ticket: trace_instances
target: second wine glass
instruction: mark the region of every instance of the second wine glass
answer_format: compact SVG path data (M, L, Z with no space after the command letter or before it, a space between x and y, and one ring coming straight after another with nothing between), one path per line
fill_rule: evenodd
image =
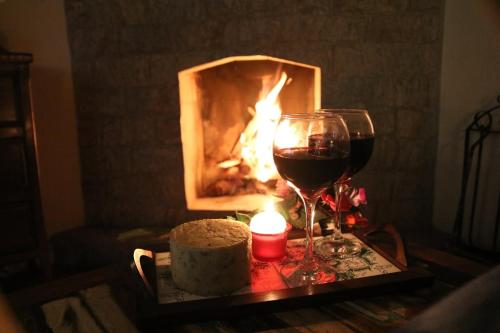
M349 164L346 172L343 177L336 181L334 185L336 207L333 222L333 235L317 240L315 243L316 250L320 256L326 259L352 256L358 254L361 249L361 244L355 241L350 241L344 238L341 231L341 224L342 216L341 207L343 206L341 201L346 198L345 194L350 190L350 182L352 177L362 169L368 162L371 156L373 150L375 134L373 124L367 110L349 109L323 109L316 112L320 114L335 114L341 116L345 122L349 131L350 143L350 153Z
M305 208L306 224L306 230L305 253L302 262L296 264L292 263L287 266L287 274L283 274L289 286L293 287L324 282L331 282L324 278L330 276L322 267L321 263L315 259L313 251L313 225L316 202L324 190L341 177L347 170L349 158L349 135L345 124L341 116L335 114L321 113L283 115L278 124L274 138L273 149L274 162L279 173L297 193L302 200Z

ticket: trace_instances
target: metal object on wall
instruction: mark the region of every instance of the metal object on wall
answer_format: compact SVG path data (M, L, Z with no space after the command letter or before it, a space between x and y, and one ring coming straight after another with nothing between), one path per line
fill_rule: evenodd
M500 130L493 128L493 113L500 110L500 94L497 98L497 105L489 109L477 112L474 116L473 120L466 129L464 149L464 155L460 197L459 203L453 231L453 240L456 245L477 248L479 247L473 242L473 232L480 222L477 218L478 199L481 176L481 165L483 158L483 149L485 144L485 140L493 134L499 134ZM500 189L497 189L497 202L496 213L493 227L491 231L492 236L490 252L496 252L497 247L498 232L500 221ZM472 187L472 191L468 190Z

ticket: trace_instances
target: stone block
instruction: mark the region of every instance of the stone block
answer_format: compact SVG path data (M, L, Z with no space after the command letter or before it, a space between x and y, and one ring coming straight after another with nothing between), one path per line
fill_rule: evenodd
M150 84L151 71L148 57L143 55L139 55L122 58L115 60L116 74L120 81L119 83L121 86L134 87L146 86Z
M185 206L185 196L184 187L183 170L182 161L177 158L175 161L175 167L171 169L168 174L163 173L159 173L156 179L155 186L156 184L158 197L172 204L172 207L177 207L180 209Z
M440 73L436 71L436 72L429 73L428 78L429 76L429 106L431 110L435 113L436 118L438 118L438 114L437 110L439 110L440 106Z
M437 117L436 113L426 112L422 110L401 109L396 111L396 134L401 138L417 139L418 138L425 139L436 135L437 130Z
M131 210L130 203L123 201L115 201L107 200L99 213L96 217L97 221L94 225L98 225L105 228L110 227L117 226L124 227L131 226L133 217L131 214Z
M444 7L444 0L410 0L410 4L409 9L412 10L435 10L438 12L442 12L442 11Z
M215 20L209 20L205 21L197 21L182 23L182 29L174 29L171 35L172 49L175 52L196 52L210 50L221 46L225 28L227 22Z
M148 17L150 13L150 1L121 0L117 3L119 8L119 12L123 21L125 25L135 25L144 24L148 22Z
M103 147L103 158L104 168L109 175L116 176L120 177L129 175L135 171L131 169L131 149L128 147Z
M99 224L102 220L102 212L106 204L107 193L106 188L106 183L102 182L103 183L93 184L82 183L83 196L85 203L85 207L86 219L87 223L92 224Z
M392 45L384 44L375 44L367 43L363 49L363 53L365 54L371 71L380 72L386 75L392 75L395 73L399 75L406 75L413 76L417 74L428 73L435 63L439 63L440 56L431 60L428 55L429 49L423 44L404 43Z
M432 200L419 199L421 200L395 200L391 202L389 211L390 221L396 225L396 227L404 230L407 229L419 228L424 229L431 226L432 222ZM384 216L384 213L380 211L380 215Z
M418 69L419 71L429 75L430 79L439 81L440 77L441 53L442 55L441 44L441 40L434 41L436 42L422 44L418 46L419 50L419 55L421 59L421 65Z
M362 170L361 172L353 177L353 185L356 187L361 187L365 188L367 198L368 206L373 202L386 202L390 201L393 197L393 191L396 180L393 173L383 172L374 172L368 168Z
M430 92L430 86L428 77L422 74L406 75L396 74L384 76L379 76L377 80L373 80L373 102L378 106L385 106L401 108L409 108L407 107L421 108L430 106L430 100L429 96Z
M373 108L369 108L368 111L373 124L376 138L375 142L377 143L377 136L387 136L396 134L396 113L394 109L388 108L379 108L375 107Z
M382 0L384 1L376 0L355 1L343 0L334 0L332 7L335 12L357 12L380 13L392 13L405 11L409 5L409 0Z
M105 26L85 26L87 27L75 28L72 32L73 38L68 39L70 48L73 52L74 56L72 56L75 61L77 61L107 57L120 56L120 46L121 42L118 28L114 26L107 27Z
M176 50L175 39L176 32L171 25L158 25L142 24L140 25L124 26L119 32L119 37L121 53L127 55L144 55L161 52L164 53L171 52Z
M154 143L154 129L155 121L154 117L137 114L136 115L132 115L123 118L118 121L119 129L120 133L118 133L119 139L119 143L122 145L126 145L131 147L141 145L146 145Z
M160 115L162 111L165 111L165 97L163 97L169 93L164 87L154 86L139 87L124 88L125 110L128 115L135 116L150 117Z
M334 73L335 76L339 76L343 74L358 75L362 75L367 73L370 69L368 65L367 60L366 54L364 48L360 46L361 45L357 43L353 45L341 46L336 46L333 53Z
M435 141L431 138L424 141L413 139L402 139L398 140L398 156L395 162L397 164L398 170L405 171L409 171L428 170L432 169L433 162L435 158L436 146L430 143Z
M103 146L119 146L123 145L127 143L126 138L129 138L129 133L124 133L123 124L123 118L117 118L109 118L105 119L101 122L102 124L102 138L101 142ZM98 122L94 120L94 123Z
M252 45L255 49L259 49L265 43L269 43L267 33L271 34L276 31L280 31L280 22L277 20L273 20L270 18L261 18L251 17L249 18L243 18L239 20L231 20L225 25L223 35L222 47L227 47L231 45L234 47L240 45Z
M133 177L119 180L123 183L116 187L118 197L109 197L106 204L106 210L103 211L103 218L109 225L132 226L158 226L166 224L164 216L172 204L182 211L182 206L170 202L168 197L152 195L155 193L161 193L154 187L157 187L156 182L152 179L150 174L137 174ZM117 185L117 183L112 184Z
M120 206L120 203L125 203L133 208L136 202L142 205L152 199L154 196L152 189L153 189L154 180L146 173L142 173L139 171L135 171L134 175L121 176L123 177L118 176L114 178L109 179L107 183L108 189L107 201L114 203L115 206Z
M103 203L99 202L88 202L88 201L85 195L84 197L85 203L85 224L88 226L96 226L100 227L104 226L104 223L102 217L102 211Z
M165 202L158 202L158 200L148 203L144 208L146 209L142 209L137 216L138 223L136 225L160 226L164 226L169 225L166 217L168 206L163 203Z
M434 13L403 13L405 14L398 13L396 14L373 14L367 18L367 23L370 29L366 29L366 33L365 40L370 42L389 43L410 43L408 42L427 43L437 41L441 39L441 16Z
M148 57L149 64L150 68L150 85L158 85L166 87L174 85L172 83L177 81L178 72L186 68L181 68L179 65L179 55L175 54L153 54ZM174 92L178 95L177 91Z
M155 145L153 146L138 147L134 150L131 157L133 169L136 172L161 174L165 173L168 174L175 170L182 168L182 156L180 153L179 147L175 146L161 146Z
M174 113L170 113L175 117L157 117L154 130L155 140L158 144L166 145L170 145L181 146L181 139L180 124L178 120L178 115L176 118Z
M397 170L397 165L398 147L397 138L390 136L378 136L375 141L374 150L368 166L372 171L381 172L387 172Z
M375 93L374 88L377 78L369 76L361 76L345 74L342 74L335 77L334 82L331 82L332 99L335 107L356 108L366 106L370 106L374 104L374 95Z
M414 173L402 172L394 175L395 180L394 185L394 190L393 194L395 200L405 200L424 199L431 194L425 190L429 189L426 185L428 182L428 178L422 177L418 174Z
M81 93L78 97L78 112L83 115L93 118L98 122L100 117L119 117L125 115L124 102L124 96L121 88L111 88L104 86L97 87L82 89Z
M104 180L106 172L105 171L105 157L100 148L100 146L92 146L88 147L80 147L80 160L82 175L82 183L100 183Z
M332 41L336 43L343 43L363 41L370 27L365 15L357 13L333 16L327 19L327 26L322 33L323 38L329 41Z
M122 17L120 9L117 1L99 1L92 3L82 0L64 0L66 15L72 19L67 20L69 28L85 28L99 26L103 26L107 28L115 26L119 26L124 23Z
M297 14L306 15L331 13L333 9L332 1L326 0L274 0L270 1L262 0L250 1L228 0L224 0L224 10L228 17L236 18L245 17L251 17L272 16L277 18ZM214 4L214 7L221 7L221 4L216 2L209 2Z
M102 57L95 60L94 73L93 75L94 81L90 83L95 86L95 82L99 82L99 87L115 88L114 89L122 87L124 85L124 81L125 75L128 75L126 66L125 61L112 57Z
M101 143L102 131L102 124L98 122L93 118L79 117L77 124L78 128L79 144L82 147L87 147L96 146Z
M95 74L96 73L95 66L95 61L86 59L85 61L77 61L73 60L72 65L73 74L75 91L77 97L81 89L85 89L94 85L96 81Z

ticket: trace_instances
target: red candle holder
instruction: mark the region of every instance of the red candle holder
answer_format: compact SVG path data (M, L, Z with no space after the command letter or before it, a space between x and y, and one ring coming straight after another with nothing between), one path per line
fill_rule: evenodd
M276 234L264 234L252 232L252 254L254 258L260 261L269 262L276 261L282 259L286 254L286 249L287 237L290 230L292 226L288 223L284 232Z

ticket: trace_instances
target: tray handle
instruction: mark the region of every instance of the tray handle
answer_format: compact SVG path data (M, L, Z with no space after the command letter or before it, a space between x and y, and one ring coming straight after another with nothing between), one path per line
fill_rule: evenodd
M154 291L144 273L141 262L141 257L144 256L148 257L154 260L154 255L152 251L138 248L134 250L133 257L134 262L137 269L143 281L151 295L154 295Z
M407 262L406 251L406 247L404 242L400 234L392 224L381 224L368 229L368 230L362 232L362 236L366 238L370 235L378 233L385 233L390 235L394 241L396 248L395 259L401 264L406 267L408 266Z

